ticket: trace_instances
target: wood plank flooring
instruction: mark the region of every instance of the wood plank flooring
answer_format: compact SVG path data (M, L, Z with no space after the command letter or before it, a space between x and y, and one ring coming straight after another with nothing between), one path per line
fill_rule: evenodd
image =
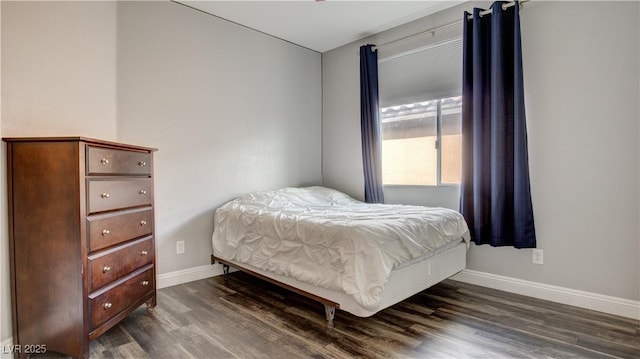
M448 280L368 318L361 318L337 310L334 329L325 328L324 308L321 304L240 272L234 272L225 283L221 276L158 290L158 305L153 313L141 307L126 319L91 344L91 358L346 358L361 357L384 358L640 358L640 321L633 320Z

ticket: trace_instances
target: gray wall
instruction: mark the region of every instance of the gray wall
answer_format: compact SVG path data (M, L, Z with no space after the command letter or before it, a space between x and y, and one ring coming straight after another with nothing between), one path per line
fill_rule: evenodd
M7 218L5 214L6 210L2 211L2 206L0 206L0 273L8 273L8 259L6 255L8 248L8 244L4 235L6 226L4 219ZM5 307L6 308L5 302L8 304L10 295L8 292L8 287L6 281L6 275L0 275L0 317L10 316L6 315ZM9 327L10 319L0 319L0 345L3 344L4 333ZM6 163L5 154L0 153L0 168L6 168ZM2 135L1 123L2 103L1 90L0 92L0 138ZM6 200L6 193L0 190L0 203L4 203ZM0 53L0 85L2 82L2 61L1 50ZM0 30L2 27L2 6L0 6ZM6 185L6 181L0 179L0 187L4 188ZM0 49L2 48L1 31L0 32ZM7 177L0 172L0 178L5 178Z
M156 157L156 224L159 268L161 273L205 265L210 261L214 209L229 199L249 191L321 183L321 58L320 54L181 6L165 2L121 2L118 14L118 138L135 143L142 142L159 148ZM185 240L186 254L175 255L176 240Z
M1 94L2 104L1 130L3 136L45 136L79 135L116 140L116 2L13 2L1 1L2 15L1 29L2 45ZM6 189L6 146L2 142L0 157L0 212L2 216L0 227L0 343L12 336L9 282Z
M636 2L529 2L521 12L531 179L538 245L545 253L544 265L532 265L531 251L471 245L467 267L477 271L633 300L640 300L640 215L639 82L640 4ZM323 54L323 183L362 198L363 186L359 131L358 46L367 43L382 43L460 18L462 11L472 9L473 3L459 6ZM457 190L413 187L385 189L387 202L424 204L457 207Z
M2 31L2 99L3 103L2 128L3 136L78 135L114 140L116 136L116 2L22 2L2 1L3 12Z
M156 226L159 275L210 264L213 209L240 193L260 189L321 183L321 55L171 2L10 2L2 1L2 136L80 135L156 147ZM11 337L11 325L6 220L6 160L3 152L0 159L3 183L0 187L1 232L0 263L0 343ZM186 241L186 254L175 255L176 240Z

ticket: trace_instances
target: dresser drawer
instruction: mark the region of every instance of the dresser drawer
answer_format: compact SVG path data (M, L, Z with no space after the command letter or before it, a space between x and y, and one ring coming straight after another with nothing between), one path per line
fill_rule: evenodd
M151 154L147 152L141 152L104 148L91 146L87 146L87 175L99 175L103 174L114 175L120 174L125 175L151 175Z
M154 256L154 245L151 237L147 237L127 244L88 257L89 265L89 277L90 282L89 291L92 292L118 279L123 277L137 269L151 263Z
M152 233L153 225L153 212L151 208L140 210L132 210L124 212L112 213L87 217L89 242L89 252L94 252L101 249L109 247L128 240L141 237Z
M114 284L104 290L89 295L89 309L91 317L91 331L100 325L138 301L144 296L153 292L155 283L153 279L153 265L149 265Z
M90 213L102 212L117 209L148 205L151 205L153 196L152 189L152 181L149 177L142 179L112 180L100 180L92 179L88 180L88 208Z

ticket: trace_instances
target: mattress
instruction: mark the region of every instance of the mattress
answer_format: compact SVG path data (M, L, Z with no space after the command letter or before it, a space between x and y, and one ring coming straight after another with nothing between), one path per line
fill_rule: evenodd
M453 210L415 206L368 204L356 200L340 192L322 187L306 187L252 193L229 202L215 211L213 242L214 256L269 276L294 280L297 286L307 286L344 294L360 308L353 310L363 314L376 312L383 304L383 290L391 275L405 268L415 268L432 256L448 252L454 248L467 248L469 241L469 231L461 215Z

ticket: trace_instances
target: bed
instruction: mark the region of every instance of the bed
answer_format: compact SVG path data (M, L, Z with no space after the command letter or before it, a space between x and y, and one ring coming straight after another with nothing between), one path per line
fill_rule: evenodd
M336 308L361 317L367 317L424 290L464 269L470 236L468 228L461 214L451 209L404 205L366 204L338 191L323 187L301 187L249 193L226 203L215 211L212 260L223 264L226 274L231 266L316 300L324 304L328 327L332 327Z

